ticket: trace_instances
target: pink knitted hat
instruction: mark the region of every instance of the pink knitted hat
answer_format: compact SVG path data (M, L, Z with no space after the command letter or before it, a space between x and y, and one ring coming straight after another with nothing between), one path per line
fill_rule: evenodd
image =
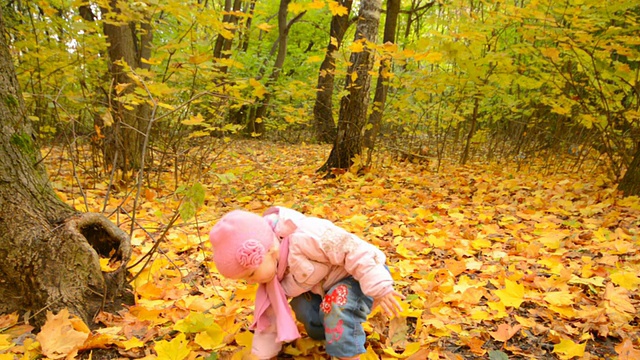
M241 210L235 210L226 214L215 224L210 232L209 236L213 249L213 259L220 274L229 278L236 278L249 269L255 269L261 264L265 256L274 243L275 234L271 226L266 219L256 214Z

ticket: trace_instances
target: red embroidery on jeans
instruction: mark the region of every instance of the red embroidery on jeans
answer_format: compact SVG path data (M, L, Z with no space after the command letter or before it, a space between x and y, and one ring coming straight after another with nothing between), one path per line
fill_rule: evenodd
M325 295L321 304L320 307L323 312L327 314L331 311L332 305L333 304L340 306L344 306L347 301L348 291L348 287L343 284L338 286L329 294Z
M343 321L342 319L337 322L337 324L335 328L327 328L325 329L325 333L327 336L327 343L330 344L340 340L344 330L343 327Z

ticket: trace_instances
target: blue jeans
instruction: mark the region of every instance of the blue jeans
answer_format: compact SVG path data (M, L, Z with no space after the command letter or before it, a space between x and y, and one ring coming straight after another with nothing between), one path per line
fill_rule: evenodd
M366 337L362 324L371 311L373 299L363 294L358 282L352 277L347 277L331 287L324 297L310 292L305 293L292 299L290 304L297 318L304 326L309 336L316 340L326 340L326 353L331 356L338 357L352 357L367 352L364 346Z

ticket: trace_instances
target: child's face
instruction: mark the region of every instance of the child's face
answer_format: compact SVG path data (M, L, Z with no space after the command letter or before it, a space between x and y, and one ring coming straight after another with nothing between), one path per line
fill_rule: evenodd
M239 279L246 280L249 284L259 283L257 284L270 282L275 276L277 271L277 259L279 255L278 247L274 245L269 251L265 257L262 263L255 269L249 270L239 276Z

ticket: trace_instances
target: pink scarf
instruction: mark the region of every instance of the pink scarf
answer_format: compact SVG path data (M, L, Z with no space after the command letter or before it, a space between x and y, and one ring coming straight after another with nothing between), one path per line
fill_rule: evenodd
M270 323L269 319L266 313L271 306L275 314L277 335L276 340L280 342L288 342L296 339L300 337L298 330L290 309L285 292L280 283L287 267L287 260L289 251L288 246L288 237L283 239L280 245L279 259L276 276L269 282L265 284L260 284L257 291L254 314L254 322L250 328L259 331L263 331L269 327Z

